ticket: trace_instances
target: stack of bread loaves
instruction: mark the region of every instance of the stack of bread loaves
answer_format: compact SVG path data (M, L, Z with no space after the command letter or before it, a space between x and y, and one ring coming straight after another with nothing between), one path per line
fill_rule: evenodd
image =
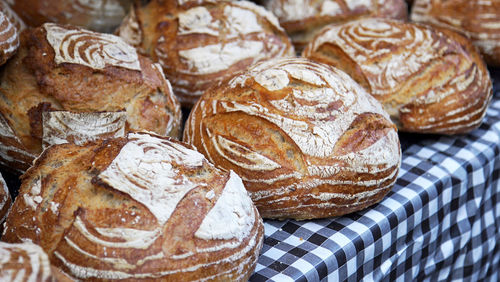
M246 281L253 272L263 241L263 224L239 177L233 172L224 172L214 167L199 153L176 141L144 133L130 133L126 137L103 140L81 146L70 144L55 145L45 150L23 177L23 183L7 219L3 240L9 242L31 241L41 246L47 253L51 263L77 279L107 280L111 279L185 281L195 280Z
M42 143L48 145L69 141L82 143L96 138L122 135L127 131L145 130L175 137L180 136L181 118L180 106L173 94L169 82L165 79L161 67L139 54L119 37L112 35L93 32L79 28L48 23L38 28L29 30L23 33L22 44L15 57L11 59L1 71L0 78L0 161L3 165L21 172L27 169L33 160L42 150Z
M452 26L470 36L492 65L500 65L499 17L500 1L416 0L412 19L432 23L439 27L406 22L407 8L405 0L268 0L263 2L269 10L248 1L198 0L66 0L62 1L0 0L0 111L0 166L23 174L19 194L14 200L0 176L0 225L5 219L2 241L13 244L0 243L0 279L45 281L62 280L139 280L180 281L194 280L247 281L255 268L264 237L263 218L300 220L340 216L364 209L381 201L395 184L403 157L397 130L437 134L467 133L480 125L492 95L492 84L484 61L467 38L441 26ZM181 105L192 110L182 132ZM302 57L296 58L290 35L297 49L303 50ZM182 135L186 143L174 140Z

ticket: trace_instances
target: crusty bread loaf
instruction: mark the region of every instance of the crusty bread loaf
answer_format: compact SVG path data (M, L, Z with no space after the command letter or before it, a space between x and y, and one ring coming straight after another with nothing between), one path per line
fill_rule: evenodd
M127 137L102 140L80 146L71 143L53 146L44 151L22 178L21 190L6 221L6 229L2 241L17 242L29 239L38 244L47 252L52 263L74 277L80 279L105 280L110 279L180 281L202 280L233 281L246 281L253 272L263 241L263 224L239 177L233 172L224 172L216 168L201 155L180 142L143 133L130 133Z
M179 137L181 129L181 115L180 106L173 93L169 82L165 79L161 67L139 54L119 37L113 35L97 33L78 28L47 23L38 28L27 31L22 35L23 41L17 55L7 63L0 76L0 163L10 168L14 168L22 172L28 168L32 161L42 150L42 142L46 145L67 141L76 141L80 143L100 137L123 136L124 132L147 130L158 134Z
M0 65L2 65L14 54L17 49L19 45L19 34L21 26L21 22L16 20L15 15L12 11L7 4L0 1Z
M166 76L172 83L174 91L183 106L191 107L202 93L211 85L219 82L244 70L255 62L273 57L288 56L294 55L294 51L289 39L279 24L275 16L261 7L246 1L231 2L227 1L201 1L193 6L193 1L166 1L152 0L146 5L142 6L137 3L122 24L118 32L127 42L135 46L163 66Z
M3 229L3 223L6 217L12 203L11 197L6 183L4 179L0 173L0 234L2 233Z
M0 242L0 281L33 282L56 282L75 281L55 267L51 266L47 255L40 246L37 245L30 242L15 244Z
M380 101L400 130L423 133L452 134L467 132L479 126L492 96L492 84L485 64L470 42L462 36L450 30L386 19L365 19L341 25L328 27L321 31L304 51L302 56L343 69Z
M411 14L412 21L428 23L439 26L451 28L468 36L479 49L488 64L494 66L500 66L500 0L479 1L461 0L415 0Z
M50 22L75 25L101 32L113 32L115 28L119 25L127 13L133 1L133 0L59 0L7 0L14 11L18 13L28 26L37 27L45 23Z
M396 180L401 159L400 146L396 128L378 102L342 71L301 58L270 60L254 66L247 72L208 90L194 107L186 124L183 140L193 145L211 161L218 166L227 170L233 170L241 176L245 185L261 214L265 218L284 218L307 219L341 215L360 210L381 200L390 189Z
M290 36L296 49L301 51L304 47L314 36L321 28L329 24L339 24L354 20L363 17L376 17L393 18L403 20L407 20L407 8L405 0L320 0L264 0L266 8L274 13L279 19L280 23L285 29Z

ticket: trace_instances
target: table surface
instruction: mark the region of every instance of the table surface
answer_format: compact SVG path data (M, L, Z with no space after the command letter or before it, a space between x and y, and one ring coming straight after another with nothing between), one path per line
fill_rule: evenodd
M435 136L400 133L403 154L401 169L396 183L391 192L379 203L363 211L340 217L319 220L301 221L288 220L282 221L265 220L265 236L264 245L255 272L249 281L294 281L345 280L349 281L396 280L428 280L432 281L461 279L499 281L500 257L500 200L500 145L500 69L491 69L491 73L494 80L494 96L481 127L468 134L455 136Z

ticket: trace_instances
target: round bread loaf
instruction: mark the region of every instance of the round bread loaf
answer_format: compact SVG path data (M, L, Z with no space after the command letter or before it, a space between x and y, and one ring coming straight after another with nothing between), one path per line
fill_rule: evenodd
M488 64L494 66L500 66L500 0L479 1L461 0L415 0L411 14L412 21L423 22L439 26L451 28L455 30L463 33L469 37L475 46L477 46Z
M29 242L14 244L0 242L0 281L24 281L28 282L73 281L58 269L51 266L47 255L39 246Z
M0 226L0 235L3 229L3 222L4 222L8 212L10 209L12 202L10 194L8 188L7 184L6 184L4 179L0 173Z
M264 0L266 8L275 14L279 19L280 24L282 25L290 36L296 49L301 51L304 47L314 36L321 28L329 24L339 24L354 20L363 17L382 17L393 18L403 20L407 20L407 6L404 0L302 0Z
M21 29L22 22L16 20L16 14L11 10L7 4L0 1L0 65L3 65L10 57L14 55L19 45L19 33Z
M119 37L113 35L97 33L78 28L47 23L40 27L23 33L23 41L17 55L6 64L0 75L0 163L9 168L14 168L22 172L28 168L32 161L42 150L42 143L48 145L69 141L81 144L89 140L114 136L123 136L124 132L146 130L162 135L180 137L181 117L180 105L173 94L170 84L164 77L161 67L139 54Z
M47 252L52 263L74 277L80 279L104 280L112 279L179 281L204 280L231 281L246 281L253 272L263 241L263 224L239 177L233 172L224 172L214 167L202 155L179 142L143 133L130 133L127 137L103 140L81 146L72 143L53 146L44 151L22 178L21 190L7 219L2 241L17 242L29 239L38 244Z
M479 126L492 96L492 85L487 68L480 56L466 38L450 30L386 19L364 19L337 26L330 26L321 31L304 51L303 56L341 69L349 74L369 92L380 101L400 130L412 132L446 134L465 133Z
M192 110L184 131L184 140L193 145L217 166L229 170L233 170L241 176L250 195L263 217L268 218L284 218L307 219L342 215L365 208L381 200L393 185L396 179L401 159L401 152L396 128L378 102L342 71L301 58L271 60L254 66L249 71L207 91Z
M133 0L60 0L56 1L52 0L6 0L12 8L25 22L28 26L37 27L45 23L50 22L62 24L69 24L79 26L101 32L113 32L123 19L132 5Z
M279 24L275 16L261 7L246 1L231 2L227 1L201 1L195 6L185 1L165 1L153 0L143 6L136 4L121 26L118 32L127 42L135 46L142 52L161 64L167 77L172 83L174 91L183 106L191 107L201 95L210 85L215 84L244 70L255 62L269 58L294 55L294 51L289 39Z

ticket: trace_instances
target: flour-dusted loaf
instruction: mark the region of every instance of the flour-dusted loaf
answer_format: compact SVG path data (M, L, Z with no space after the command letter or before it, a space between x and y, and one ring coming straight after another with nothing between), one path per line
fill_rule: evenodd
M401 152L396 128L378 102L342 71L301 58L271 60L254 66L249 71L207 91L192 110L184 131L184 140L193 145L213 163L226 170L233 170L241 176L263 218L284 218L307 219L342 215L365 208L381 200L391 188L396 180L401 159Z
M2 65L12 56L13 56L19 45L19 33L21 30L22 25L22 21L17 20L16 15L5 2L0 1L0 65Z
M304 50L303 56L341 69L348 73L370 93L380 101L400 130L421 133L452 134L464 133L478 127L481 123L492 95L492 84L485 64L470 42L464 37L450 30L386 19L365 19L341 25L326 27Z
M500 66L500 0L475 1L465 0L415 0L412 10L411 17L412 21L428 23L435 25L454 29L468 36L479 49L488 64L494 66Z
M204 280L231 281L246 281L253 272L263 241L263 223L239 176L232 172L224 172L214 167L199 153L180 142L144 133L129 133L127 137L103 140L80 146L71 143L53 146L44 151L32 167L23 175L21 188L7 219L3 241L14 242L30 240L42 246L53 264L77 279L105 280L110 279L181 281Z
M321 28L329 24L339 24L365 17L385 17L406 20L407 16L407 6L404 0L302 0L264 0L265 6L268 10L272 11L279 19L280 23L285 29L290 36L297 50L301 50L314 36Z
M34 0L4 0L9 3L13 10L18 13L28 26L37 27L48 22L52 22L62 24L69 24L84 27L95 31L106 32L113 32L115 28L119 25L132 5L133 0Z
M0 173L0 233L1 235L3 224L3 223L11 206L12 202L9 190L7 185L4 179Z
M51 266L47 255L40 246L29 242L14 244L0 242L0 281L33 282L57 282L74 281L56 268Z
M244 70L255 62L275 57L294 55L294 50L288 37L280 26L275 16L261 7L246 1L231 2L227 1L201 1L195 6L192 1L173 0L169 1L151 0L147 5L136 4L119 29L118 34L130 43L162 65L167 77L171 82L175 93L184 106L191 107L206 89L211 85L219 82Z
M0 74L0 163L5 166L16 169L22 172L28 168L32 161L41 151L42 147L67 141L81 143L99 138L123 136L125 132L146 130L162 135L180 137L181 117L180 105L173 93L171 87L160 66L152 63L149 59L137 53L133 47L127 44L118 36L93 32L79 28L48 23L40 27L23 33L23 41L17 55L10 60Z

